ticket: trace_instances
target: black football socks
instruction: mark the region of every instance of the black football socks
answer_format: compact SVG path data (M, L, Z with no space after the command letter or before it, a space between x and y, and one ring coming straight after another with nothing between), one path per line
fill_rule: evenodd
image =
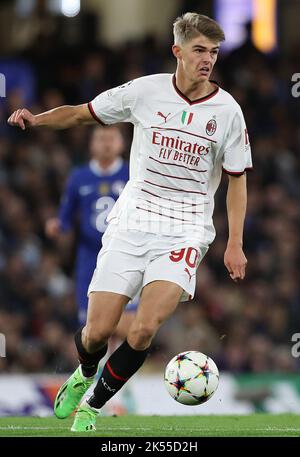
M112 396L116 394L132 375L141 367L145 360L149 350L149 348L142 350L134 350L128 343L126 339L125 341L109 358L104 367L93 394L87 402L91 406L98 409L102 407Z
M81 326L74 336L75 343L78 353L79 361L81 365L82 371L83 376L87 377L91 377L95 375L97 371L99 362L105 355L107 351L107 344L97 351L93 353L88 353L84 347L82 343L82 330L85 326Z

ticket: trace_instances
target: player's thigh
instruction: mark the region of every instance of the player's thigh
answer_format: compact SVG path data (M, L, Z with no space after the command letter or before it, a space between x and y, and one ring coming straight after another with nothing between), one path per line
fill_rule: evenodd
M185 301L190 300L194 296L196 284L196 271L200 261L202 260L207 250L207 247L193 246L188 247L184 246L183 247L163 254L158 256L150 262L145 271L143 279L143 287L155 281L163 281L175 283L182 288L182 294L179 301Z
M151 328L156 329L174 312L180 300L182 293L182 287L172 281L157 280L148 284L143 288L140 301L135 320L133 324L147 326Z
M119 321L123 311L129 299L127 296L111 292L93 292L89 294L88 310L87 314L86 329L88 331L93 331L93 333L101 333L102 336L109 337L110 335L115 329Z

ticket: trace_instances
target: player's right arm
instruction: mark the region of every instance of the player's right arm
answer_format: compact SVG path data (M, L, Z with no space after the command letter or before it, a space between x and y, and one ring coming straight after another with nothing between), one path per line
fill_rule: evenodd
M87 104L77 105L73 106L69 105L61 106L37 115L35 115L25 108L16 110L8 119L9 126L17 126L24 130L28 127L46 127L54 129L64 129L84 124L99 123L103 125L121 122L134 122L134 117L132 114L132 108L136 105L137 93L134 87L133 80L129 82L117 87L101 93L93 100Z
M66 105L55 108L37 115L32 114L28 109L19 109L12 113L8 120L8 124L12 126L17 126L24 130L28 127L46 127L54 129L65 129L79 125L95 123L97 122L93 117L88 107L88 104L83 104L79 105Z

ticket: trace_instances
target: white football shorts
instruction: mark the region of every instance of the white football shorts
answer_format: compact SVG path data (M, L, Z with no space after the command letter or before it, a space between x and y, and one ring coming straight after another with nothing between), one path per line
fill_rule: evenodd
M127 296L131 299L141 292L142 288L153 281L160 280L171 281L182 287L183 291L180 301L188 301L194 297L196 282L196 270L208 250L208 246L199 245L199 241L182 236L172 236L143 232L135 230L124 231L118 230L116 226L110 224L102 238L102 247L98 255L96 268L88 289L88 296L91 292L102 291L113 292Z

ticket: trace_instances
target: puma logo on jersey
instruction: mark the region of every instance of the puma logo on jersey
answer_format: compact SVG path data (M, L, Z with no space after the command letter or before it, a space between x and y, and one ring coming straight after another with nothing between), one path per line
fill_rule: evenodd
M158 111L160 112L157 112L157 115L163 118L164 118L164 121L166 124L168 116L172 113L169 113L165 116L162 112Z
M189 283L191 280L193 275L192 275L188 269L189 268L185 268L184 272L188 272L187 273L189 277Z

